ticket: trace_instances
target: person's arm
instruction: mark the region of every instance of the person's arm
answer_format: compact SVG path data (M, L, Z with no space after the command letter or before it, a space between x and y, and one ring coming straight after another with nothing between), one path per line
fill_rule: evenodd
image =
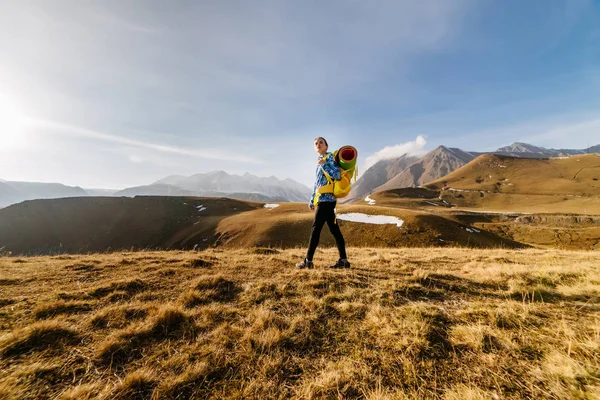
M322 165L322 166L324 170L332 179L336 180L340 180L341 178L341 172L339 167L335 162L335 160L333 154L331 154Z
M312 209L314 206L314 199L316 195L317 185L317 181L315 181L315 183L313 185L313 190L312 195L308 204L308 206Z

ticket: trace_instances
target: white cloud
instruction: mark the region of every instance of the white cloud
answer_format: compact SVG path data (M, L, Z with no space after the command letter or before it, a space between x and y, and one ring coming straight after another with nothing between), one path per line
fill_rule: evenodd
M365 164L365 170L369 168L379 161L382 160L398 158L405 154L412 156L422 156L427 152L424 148L426 144L426 140L424 136L420 135L413 141L410 141L405 143L386 147L367 158Z

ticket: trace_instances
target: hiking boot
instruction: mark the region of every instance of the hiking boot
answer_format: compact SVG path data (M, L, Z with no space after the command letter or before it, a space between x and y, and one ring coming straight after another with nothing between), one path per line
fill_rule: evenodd
M314 265L313 262L305 258L304 260L296 264L296 268L301 269L314 269Z
M346 259L338 259L338 260L335 264L330 266L329 268L341 269L346 268L350 268L350 264L348 260Z

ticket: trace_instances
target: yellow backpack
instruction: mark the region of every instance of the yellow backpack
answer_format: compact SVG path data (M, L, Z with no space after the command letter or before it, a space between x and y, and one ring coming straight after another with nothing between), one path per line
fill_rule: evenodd
M318 188L313 202L316 206L318 199L321 194L329 193L333 193L334 197L339 198L344 198L349 194L352 187L351 182L352 176L354 179L354 183L356 183L358 172L357 166L349 169L345 169L340 166L341 177L339 180L335 180L326 172L322 166L321 167L322 171L328 181L327 185ZM325 160L332 155L331 153L325 157ZM335 158L337 151L333 155Z

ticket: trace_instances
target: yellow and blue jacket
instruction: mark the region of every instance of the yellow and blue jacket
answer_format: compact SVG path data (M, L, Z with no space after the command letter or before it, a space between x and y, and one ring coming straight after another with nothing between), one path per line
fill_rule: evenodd
M317 194L317 190L321 187L329 184L328 180L323 172L323 169L332 179L337 180L341 179L341 172L339 166L335 162L333 153L327 152L323 156L319 156L319 160L325 158L325 162L321 165L317 164L316 171L316 179L313 188L313 192L309 204L314 204L315 197ZM327 202L335 202L337 201L333 193L321 193L318 199L318 203Z

